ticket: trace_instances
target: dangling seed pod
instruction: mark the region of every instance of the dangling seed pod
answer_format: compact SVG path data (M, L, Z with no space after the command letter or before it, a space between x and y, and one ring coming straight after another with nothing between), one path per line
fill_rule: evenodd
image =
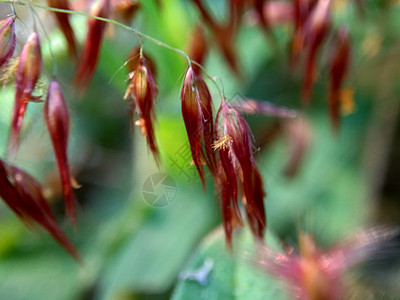
M40 97L34 96L32 95L42 70L42 58L39 38L37 33L33 32L29 37L23 48L23 49L19 57L17 68L15 82L16 80L16 92L12 116L11 131L11 138L9 150L12 155L15 155L18 149L20 134L22 128L26 109L29 102L38 102Z
M59 227L43 195L41 185L34 178L24 171L14 166L9 165L0 159L0 196L3 200L15 213L19 218L29 224L35 222L42 227L68 252L79 262L81 262L78 252Z
M67 151L69 131L70 122L68 109L60 87L56 81L52 81L49 86L48 92L44 108L44 116L49 134L52 142L60 175L62 184L65 201L66 211L68 216L72 223L76 226L75 207L75 200L72 189L70 169L67 156Z
M232 108L223 100L216 118L216 141L213 147L218 150L221 163L219 171L219 188L221 192L222 200L225 232L228 244L231 245L231 239L233 224L241 220L241 216L237 199L239 190L238 183L242 192L242 202L246 210L247 218L253 235L259 239L263 239L266 223L266 219L263 199L265 195L261 175L255 163L252 152L250 135L247 123L239 114L236 110Z
M129 99L132 113L135 109L141 118L134 124L142 128L142 134L146 137L147 143L158 164L160 161L158 148L156 142L154 131L154 123L156 120L154 108L154 104L157 96L157 89L154 77L147 61L144 56L140 56L137 62L136 67L133 73L131 73L131 81L125 95L125 99ZM132 115L130 119L134 119Z
M202 182L204 189L205 187L205 176L203 168L203 164L205 163L214 177L216 173L216 162L215 153L212 149L212 145L214 141L214 131L212 107L212 100L211 95L206 84L196 73L190 66L187 71L181 95L182 109L182 113L189 141L193 160Z

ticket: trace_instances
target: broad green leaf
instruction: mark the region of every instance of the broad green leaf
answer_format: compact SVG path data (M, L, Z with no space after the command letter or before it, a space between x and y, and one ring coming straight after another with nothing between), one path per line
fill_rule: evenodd
M244 230L238 234L234 247L240 249L232 256L227 250L224 234L221 227L219 228L206 237L185 268L185 271L194 271L199 269L207 259L213 261L213 267L210 273L206 285L196 281L186 279L182 279L178 282L173 295L172 300L217 300L221 299L228 300L244 300L248 299L257 300L265 300L269 299L280 300L288 300L282 291L282 284L256 268L251 260L244 260L244 250L249 251L254 250L254 243L248 231ZM270 247L277 248L276 241L269 232L267 240Z

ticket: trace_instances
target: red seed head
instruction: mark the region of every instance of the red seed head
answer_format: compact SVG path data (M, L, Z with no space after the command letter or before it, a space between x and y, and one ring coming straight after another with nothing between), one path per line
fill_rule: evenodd
M26 42L20 55L17 69L16 74L17 93L20 88L22 92L28 96L30 96L33 91L37 81L41 73L42 67L42 59L40 43L38 35L35 31L28 38L27 42Z
M18 61L15 80L16 82L16 90L12 118L11 131L10 152L13 156L17 152L19 141L19 136L23 125L24 117L28 102L34 101L38 101L39 98L32 95L42 70L42 58L39 38L37 33L33 32L29 37L23 48Z
M142 56L140 56L137 62L136 67L131 77L131 81L125 96L127 99L130 95L131 103L130 102L132 108L136 107L136 109L139 114L141 119L134 124L141 127L142 127L142 134L147 138L147 143L157 162L159 163L159 154L154 132L154 125L155 119L154 104L158 93L156 83L150 67L146 59Z
M16 43L15 25L15 21L14 17L9 17L2 20L0 20L0 70L2 67L8 60L12 55L15 49Z
M29 224L35 222L42 227L63 247L79 262L81 262L79 254L73 245L59 227L53 215L49 206L44 198L41 185L34 178L24 171L14 166L9 165L0 159L0 196L3 200L16 214L21 220L26 222Z
M213 176L216 174L216 163L215 154L212 147L214 140L214 131L212 107L212 100L211 95L206 84L200 76L190 67L189 67L187 71L181 94L182 113L189 140L193 161L199 174L204 188L205 186L205 176L203 168L203 164L205 163Z
M52 142L61 179L65 201L66 211L68 216L73 224L76 226L75 211L75 200L72 189L70 169L67 157L67 150L70 122L68 109L60 87L56 81L52 81L49 86L48 92L44 108L44 116L49 133Z
M66 148L67 144L67 137L69 133L69 114L67 106L60 87L56 81L52 81L49 86L45 104L44 107L45 118L51 135L58 137L63 148Z
M228 191L227 196L233 204L231 206L236 208L236 214L240 217L240 212L238 209L237 199L238 189L237 184L239 183L242 194L242 202L246 209L247 216L252 232L258 238L262 240L266 225L266 219L263 199L265 195L261 176L257 168L253 157L250 134L246 121L240 116L236 110L228 106L225 101L222 101L221 106L217 114L216 129L216 141L214 146L219 152L222 168L224 172L219 176L226 176L227 180L220 180L220 187L221 192ZM227 238L231 234L227 231Z

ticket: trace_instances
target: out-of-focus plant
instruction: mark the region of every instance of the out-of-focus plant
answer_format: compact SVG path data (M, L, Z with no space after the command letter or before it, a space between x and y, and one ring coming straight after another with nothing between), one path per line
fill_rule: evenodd
M310 300L325 299L343 299L351 287L343 283L344 273L352 266L366 261L380 251L365 251L366 247L378 249L377 243L388 240L385 235L372 239L361 249L358 245L333 249L325 253L317 248L313 235L328 247L366 223L366 217L374 205L366 198L375 191L365 177L383 169L384 162L364 172L356 152L376 137L369 124L382 123L382 107L398 108L393 99L394 84L385 83L376 88L386 103L377 108L371 99L355 108L354 88L368 86L368 74L358 70L375 56L390 64L380 47L395 47L396 41L382 41L377 34L367 32L377 30L374 9L390 14L384 4L375 7L367 1L313 0L273 1L251 0L201 1L168 1L102 0L94 3L48 0L47 4L8 0L0 0L10 13L0 21L0 68L4 99L10 97L15 82L14 103L1 104L6 108L12 106L11 119L2 122L1 130L10 132L0 160L0 196L16 215L28 225L35 222L42 227L79 262L88 263L91 271L84 282L74 283L75 295L64 292L63 298L136 299L139 293L159 292L166 296L185 260L198 241L219 221L221 215L227 248L221 247L219 241L205 242L194 259L197 270L187 270L175 290L173 299L270 299L279 285L274 276L293 283L294 291L284 286L282 296ZM178 192L164 170L188 180L201 180L193 185L179 181L189 203L177 204L176 210L157 211L136 200L131 212L115 203L117 213L110 213L111 205L133 188L136 198L139 182L147 177L142 188L144 198L153 206L159 200L155 186L161 186L165 199ZM157 167L150 167L141 139L134 139L134 154L123 158L106 151L104 145L115 147L132 136L116 130L123 121L140 128ZM256 286L256 291L249 292L258 266L235 270L238 252L245 247L257 248L256 261L264 267L266 287ZM49 205L62 194L65 200L65 211L76 230L79 253L62 231ZM311 226L312 234L298 236L299 256L270 249L271 240L275 248L285 248L285 237L295 238L296 226L306 226L307 213L315 213L318 224ZM33 145L38 145L37 128L47 128L53 150L58 172L49 172L49 162ZM335 227L348 231L344 234L325 238L316 228L329 227L329 222ZM103 213L86 209L112 189ZM134 161L133 176L127 180L115 168L116 161L128 170L127 158ZM171 264L158 251L171 251L170 236L179 236ZM241 233L245 224L243 210L256 243L241 240ZM389 137L385 135L375 147L376 160L383 161L387 155L381 151ZM43 106L45 124L36 124L28 115ZM92 242L84 242L104 216L108 218ZM133 285L127 270L130 263L136 268L129 271L135 273L148 268L148 277L137 275ZM151 254L160 272L152 270L150 265L141 265L142 257ZM35 164L22 171L24 151L30 153ZM108 128L101 125L103 119L114 114ZM202 195L191 198L199 184L204 189ZM387 3L396 17L399 13L396 4ZM52 14L61 34L46 18ZM129 74L125 84L120 71L126 67ZM321 109L317 100L326 99L328 109ZM180 74L184 74L179 101L178 82ZM163 224L167 229L159 235L152 232ZM330 169L324 172L319 161L327 161ZM399 75L388 66L382 74ZM214 261L202 268L199 258ZM353 114L343 126L340 121L347 114ZM359 199L353 203L343 203L353 195ZM59 49L57 44L64 39L67 49ZM74 193L72 188L80 186L77 182L83 182L83 188ZM31 149L23 145L32 135ZM230 282L241 281L234 292ZM153 243L153 249L147 249L146 238ZM357 259L353 256L360 252L369 254ZM364 32L358 22L368 22ZM219 202L200 202L215 197ZM128 113L119 99L125 98ZM85 36L80 52L78 43ZM205 286L202 294L197 293L199 287ZM236 93L236 100L226 95ZM241 85L247 88L242 97ZM70 58L63 57L66 50Z

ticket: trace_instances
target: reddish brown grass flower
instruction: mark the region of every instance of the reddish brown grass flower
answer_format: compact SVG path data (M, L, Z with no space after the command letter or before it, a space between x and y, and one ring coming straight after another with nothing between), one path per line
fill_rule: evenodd
M48 92L44 108L44 116L53 146L59 171L61 179L66 206L66 211L68 216L72 223L76 226L75 207L75 200L72 189L70 169L67 156L67 151L69 131L70 122L68 109L60 87L56 81L52 81L49 86Z
M20 134L23 124L25 111L29 102L38 102L40 98L32 95L41 72L42 66L42 60L40 42L37 32L33 32L29 37L23 48L19 58L15 79L16 83L16 91L11 124L10 154L15 155L18 149L19 140Z
M14 52L16 44L15 23L15 18L13 17L9 17L2 20L0 20L0 71L2 67L9 59L10 59Z
M340 125L339 107L340 101L340 91L342 83L347 73L349 65L350 59L350 45L349 38L347 30L342 28L339 31L337 35L336 45L332 54L330 65L330 84L328 100L329 106L330 116L333 128L337 130L339 129Z
M304 102L308 103L311 97L313 85L314 84L317 72L317 66L318 52L327 36L330 26L330 0L318 0L318 1L311 13L305 26L305 40L308 50L306 61L305 71L303 79L303 86L302 97Z
M214 140L214 129L212 107L212 100L211 95L206 84L198 74L190 67L189 67L186 73L186 76L181 94L182 112L191 150L193 160L202 182L203 188L205 188L205 174L203 168L203 164L205 163L214 177L216 173L216 162L215 153L212 148Z
M75 84L80 87L82 91L87 87L91 80L94 74L97 64L100 52L101 43L103 38L106 23L102 21L91 18L88 18L88 30L85 44L82 51L80 59L78 64L78 68L75 79ZM92 7L91 15L105 18L109 17L110 13L110 0L100 0Z
M3 200L15 213L21 220L26 222L29 226L32 222L35 222L42 227L68 252L79 262L81 262L78 252L59 227L43 195L41 186L34 178L24 171L14 166L9 165L0 159L0 196Z
M191 0L197 6L202 17L205 22L209 27L213 33L216 40L218 46L232 70L238 75L240 75L240 68L237 57L236 50L234 44L235 38L241 21L241 17L243 12L244 6L244 1L236 0L229 0L229 7L228 18L226 22L221 24L214 19L208 11L203 4L202 0Z
M221 195L225 231L228 244L231 245L231 240L232 230L237 221L240 223L241 217L237 198L239 189L238 183L239 183L242 196L242 202L245 208L250 227L255 237L263 239L266 223L266 219L263 199L265 195L262 179L259 171L256 166L253 156L249 129L247 123L239 114L236 110L228 106L227 102L223 101L216 117L216 141L213 147L219 151L220 165L218 183Z
M78 55L76 43L76 38L73 30L69 21L69 15L65 13L54 12L55 18L56 16L57 23L65 38L67 42L69 54L71 58L76 59ZM62 9L67 10L72 10L68 0L47 0L48 6L50 7Z
M125 95L125 99L130 99L129 103L131 107L131 111L137 111L141 119L135 122L136 125L142 128L142 134L146 137L147 143L155 159L159 164L159 153L155 138L154 129L155 116L154 105L157 95L157 87L152 72L146 59L142 56L140 56L137 62L135 71L130 74L131 78L131 81ZM134 119L132 115L130 119Z

